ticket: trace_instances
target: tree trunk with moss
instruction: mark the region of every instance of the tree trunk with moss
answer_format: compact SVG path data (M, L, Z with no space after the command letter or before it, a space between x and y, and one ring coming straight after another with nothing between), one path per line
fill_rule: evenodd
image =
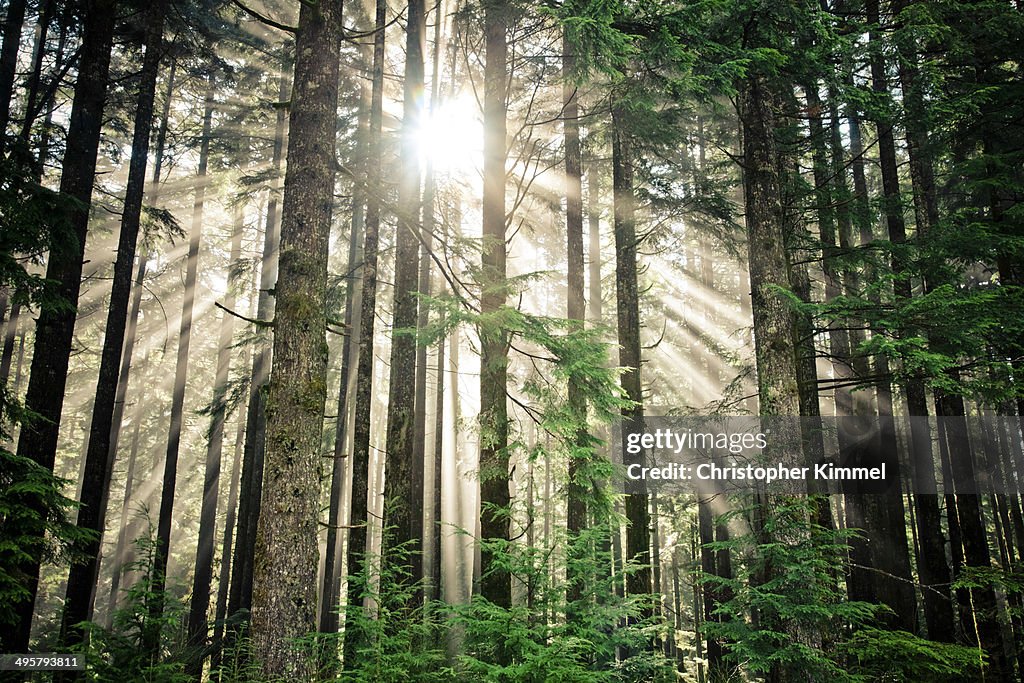
M628 118L618 107L612 109L613 223L615 250L616 307L619 350L619 365L624 369L620 380L624 395L634 404L622 410L622 450L627 453L625 440L629 432L642 431L644 415L641 376L641 351L637 262L637 246L632 149ZM650 520L647 491L641 480L625 496L625 513L627 521L625 561L637 564L638 569L626 575L626 592L630 595L644 595L652 592L650 563Z
M290 133L284 190L272 366L266 406L267 418L263 494L254 555L252 629L253 642L262 671L268 677L284 677L290 680L312 680L312 662L293 643L316 629L318 543L322 470L321 436L326 394L327 355L326 326L327 259L334 192L335 142L341 18L341 0L322 0L316 6L302 4L296 43L295 79L290 114Z
M381 208L380 180L381 172L381 144L385 46L386 0L376 1L366 173L366 213L363 252L359 339L354 402L351 489L347 559L348 570L347 607L344 643L344 661L350 663L355 657L363 637L353 619L356 610L362 606L366 587L362 579L368 575L365 557L367 546L369 516L368 512L371 412L373 397L373 342L375 325L378 252Z
M772 87L764 76L754 71L741 82L738 104L743 146L743 177L747 239L759 405L759 413L764 416L799 416L801 409L796 351L793 332L795 321L791 308L780 291L789 287L788 266L776 140L776 97ZM772 542L765 528L771 504L768 496L760 490L755 493L753 531L759 545ZM779 616L763 610L751 615L756 628L770 631L780 629ZM760 585L767 583L777 570L767 561L762 561L752 580ZM782 680L781 665L776 665L767 673L766 680L775 683Z
M417 303L421 190L421 178L417 144L424 90L424 60L425 6L423 0L410 0L407 7L406 51L402 135L402 166L398 190L395 276L390 363L391 374L387 419L385 498L385 549L402 544L404 557L396 577L415 585L422 577L423 461L414 459L414 427L416 340L413 331L417 324ZM419 590L413 590L411 601L415 603L423 597Z

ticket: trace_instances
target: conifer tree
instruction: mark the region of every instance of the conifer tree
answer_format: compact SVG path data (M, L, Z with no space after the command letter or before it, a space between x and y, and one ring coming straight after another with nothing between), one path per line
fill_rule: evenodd
M480 459L481 515L480 524L481 560L481 596L500 607L511 607L511 581L509 573L498 557L509 538L509 448L507 402L507 334L496 315L505 304L507 291L506 276L506 161L508 50L507 35L510 6L498 0L487 0L484 4L485 65L484 70L484 185L482 201L483 228L480 278L481 350L480 397Z
M326 397L326 288L328 240L332 215L336 118L341 27L341 1L325 0L316 6L302 5L296 41L295 83L290 110L290 130L282 212L280 275L276 289L273 362L266 406L267 420L264 484L254 563L252 633L261 668L266 675L307 681L312 678L308 659L295 655L293 640L315 630L318 542L319 498L322 464L321 425Z
M76 201L66 217L67 230L55 225L47 266L47 279L56 281L65 305L44 307L37 322L31 373L25 404L40 417L22 429L18 444L18 455L33 460L47 470L53 471L59 432L79 294L91 200L107 90L116 8L110 0L93 0L87 4L87 20L84 25L80 60L62 170L60 192ZM9 652L27 652L34 600L38 589L39 566L37 557L21 569L29 595L16 605L17 626L4 636L4 649Z

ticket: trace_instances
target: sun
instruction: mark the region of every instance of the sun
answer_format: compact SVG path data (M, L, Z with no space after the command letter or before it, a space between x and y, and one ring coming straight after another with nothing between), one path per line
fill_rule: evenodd
M436 171L453 175L467 175L481 167L483 155L483 131L480 111L476 101L471 95L463 94L444 101L432 114L428 115L417 136L421 162L425 166L431 163Z

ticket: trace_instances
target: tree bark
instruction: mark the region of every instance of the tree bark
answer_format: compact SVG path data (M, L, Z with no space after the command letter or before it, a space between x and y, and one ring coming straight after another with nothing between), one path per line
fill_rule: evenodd
M799 416L801 407L794 336L794 316L788 304L776 290L789 287L788 260L785 246L784 223L776 141L776 97L764 74L751 73L740 83L739 110L743 147L743 178L752 312L760 414L764 416ZM762 489L755 492L753 531L759 545L772 542L766 530L766 519L770 511L770 500ZM751 615L756 627L770 630L779 628L777 615L763 611ZM752 581L764 585L778 569L765 560L758 567ZM781 664L775 664L765 678L770 683L781 681Z
M412 332L417 326L417 306L419 235L421 231L421 178L417 138L422 112L422 101L424 92L425 4L423 0L409 0L407 7L406 50L402 135L402 164L398 190L395 276L391 335L390 370L384 496L385 505L383 562L390 565L395 560L396 580L415 586L422 580L423 459L416 457L414 419L416 372L416 337ZM410 609L422 603L422 590L414 589L410 594ZM388 551L399 545L403 545L402 558L390 557Z
M582 173L582 152L580 140L579 107L575 82L576 59L569 40L563 29L562 98L562 114L565 151L565 181L567 258L566 317L569 322L569 333L583 330L585 316L585 303ZM567 598L570 620L577 618L582 605L573 607L584 596L586 576L571 568L579 566L580 553L585 551L577 540L587 523L587 487L579 456L569 458L567 480L567 528L569 535L569 546L566 551L571 554L567 572ZM579 381L571 375L568 382L568 406L571 420L579 425L576 437L577 452L585 452L588 441L585 428L587 416L586 397Z
M116 455L120 438L136 338L147 266L148 253L139 256L139 263L133 289L131 307L128 317L125 344L122 353L114 404L114 410L111 421L110 450ZM176 73L176 62L171 61L154 154L151 201L154 205L158 201L162 172L162 166L169 120L170 108ZM113 613L116 607L124 563L126 542L128 509L131 496L131 485L126 483L119 531L116 547L109 600L109 613ZM137 428L133 437L132 452L130 463L134 466L138 435Z
M939 641L952 642L954 634L954 612L949 589L951 578L946 558L936 484L931 435L926 420L911 420L911 446L917 490L913 499L918 529L919 546L918 571L923 588L924 615L929 638ZM910 46L901 45L898 57L898 70L906 114L905 119L917 235L920 240L939 222L931 149L924 123L924 104L913 53ZM923 380L911 379L904 388L911 417L927 417L929 413ZM893 2L893 11L899 11L906 3L902 0Z
M186 663L186 672L198 682L202 675L203 663L207 655L208 617L213 565L221 466L226 412L225 400L228 387L234 329L234 315L228 311L234 311L236 300L232 284L229 280L222 315L215 374L213 395L211 399L211 423L209 428L195 565L188 623L188 641L194 650ZM236 206L228 266L228 270L240 259L244 224L242 206Z
M619 349L619 366L624 368L620 380L624 395L634 404L622 410L622 449L627 453L625 440L629 432L643 431L644 418L641 373L641 351L637 265L637 245L632 149L628 120L622 108L612 107L613 221L616 258L616 306ZM650 519L646 487L639 480L635 489L626 493L625 500L625 515L627 520L625 560L637 564L639 569L626 575L626 594L638 596L652 593L650 562ZM650 615L650 609L644 607L643 614Z
M349 574L344 649L344 661L347 666L353 662L365 636L353 623L356 610L362 608L369 568L366 562L369 517L368 513L371 417L373 394L374 339L381 200L380 188L381 172L385 38L387 0L376 0L370 111L366 165L367 192L366 222L364 235L357 376L354 402L351 491L347 565Z
M496 0L486 0L484 7L485 54L484 89L484 154L482 211L483 235L480 278L481 296L480 310L482 319L479 328L481 355L480 388L480 447L479 476L481 495L480 539L481 545L481 596L500 607L511 607L511 576L498 559L502 544L509 540L508 508L510 504L507 402L507 334L493 318L506 302L506 213L505 209L507 122L506 99L508 60L507 28L509 6ZM497 656L501 662L507 654L502 652Z
M322 471L321 428L326 398L326 296L328 247L334 192L335 140L341 24L341 0L322 0L316 6L302 5L296 43L295 85L291 103L288 160L283 196L279 278L277 286L272 370L266 405L265 483L254 558L252 636L265 676L312 680L311 661L295 651L293 640L315 630L320 483Z
M898 485L871 500L866 521L866 535L871 548L872 566L886 573L880 583L876 575L869 579L875 585L879 584L878 596L895 611L893 624L899 628L913 632L916 627L916 597L913 590L902 493ZM879 115L875 120L878 136L879 162L882 176L883 208L890 242L899 246L906 242L906 230L899 184L893 124L886 115ZM875 51L869 60L873 91L883 97L889 98L889 88L884 58L881 52ZM894 256L892 266L895 278L894 289L897 298L907 301L911 296L911 282L906 272L907 262ZM879 414L883 419L893 414L890 383L884 379L878 386ZM876 26L869 31L869 41L878 43L879 0L867 0L865 6L868 22Z
M215 78L212 72L207 79L207 88L204 100L204 109L189 246L186 258L186 270L180 321L167 444L162 483L155 549L151 600L148 605L149 618L143 638L143 647L157 660L160 644L160 624L164 606L164 591L169 555L181 435L184 422L184 405L191 337L199 252L204 213L205 195L214 106Z
M163 31L166 0L157 0L149 5L146 24L145 49L137 98L131 157L105 332L84 468L81 503L78 516L78 528L96 533L95 539L79 548L86 561L71 564L61 626L62 640L67 646L81 643L85 635L75 625L91 619L99 569L102 535L105 529L110 485L116 452L111 440L122 354L126 351L125 336L134 262L141 217L158 71L163 51Z
M25 404L41 418L22 428L18 445L18 455L33 460L52 472L55 459L80 289L90 206L107 89L116 5L112 0L90 0L85 22L80 60L61 176L60 192L78 202L66 217L68 230L56 230L49 254L46 277L57 283L57 291L67 306L43 308L37 321L31 373ZM16 626L3 636L4 652L27 652L34 600L38 589L39 566L38 557L22 566L21 572L29 597L13 606L17 619Z

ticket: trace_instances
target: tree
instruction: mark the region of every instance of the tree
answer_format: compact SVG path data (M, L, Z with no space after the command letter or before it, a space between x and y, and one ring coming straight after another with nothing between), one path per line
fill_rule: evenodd
M363 251L358 358L354 403L351 492L348 547L348 570L349 574L344 651L344 661L349 664L355 658L363 635L348 619L361 608L368 578L367 549L370 442L373 381L373 353L378 271L378 255L382 197L380 193L383 113L385 28L387 9L387 0L377 0L375 12L369 123L366 166L366 220Z
M207 176L215 99L215 76L212 71L207 77L203 109L203 120L188 250L185 264L186 270L177 345L166 453L164 461L157 532L154 550L155 565L152 570L152 597L148 605L150 620L144 638L144 646L157 658L164 605L164 592L169 555L182 428L186 385L190 352L200 242L202 234Z
M414 426L416 351L416 337L412 333L418 322L416 292L418 287L419 243L421 228L421 175L416 137L420 128L424 95L425 4L422 0L410 0L407 6L405 78L404 84L401 165L398 196L394 291L387 428L385 493L385 537L392 536L394 545L401 545L408 554L408 581L415 585L423 579L422 556L423 458L414 459ZM413 593L415 602L422 600L422 593L418 590ZM384 560L388 561L386 549Z
M71 230L54 230L47 267L47 279L56 281L64 306L44 306L37 322L31 373L25 405L40 417L22 429L18 445L18 455L33 461L48 471L53 472L75 321L75 308L78 302L89 215L108 81L115 16L115 3L108 0L91 0L88 5L73 107L68 129L60 192L75 201L74 207L62 218ZM9 652L27 652L34 601L38 587L39 558L27 560L22 570L27 591L25 597L16 605L17 627L4 636L4 649Z
M321 424L326 397L326 304L327 250L333 200L335 117L337 104L341 16L341 1L325 0L314 7L302 5L296 39L295 84L291 103L287 169L284 186L279 276L276 292L273 362L266 406L267 422L263 502L258 527L254 567L252 633L262 669L268 676L287 676L293 680L311 678L308 660L294 655L293 640L315 630L319 503L321 472Z
M227 404L228 383L231 360L235 299L230 283L225 298L218 345L213 397L210 408L211 422L208 432L208 442L204 472L204 478L192 595L188 624L189 643L197 648L196 656L190 661L186 671L197 680L201 678L208 627L207 613L209 609L222 455ZM243 207L236 204L229 259L229 270L240 259L243 230Z
M113 422L123 352L131 353L131 347L124 343L136 247L141 218L158 72L163 53L163 32L166 1L157 0L148 9L145 34L145 50L137 98L130 166L109 307L83 479L81 506L78 517L78 527L96 532L96 542L81 550L88 560L72 564L70 572L62 624L63 639L66 644L79 643L83 635L76 625L91 618L100 558L100 540L104 531L112 471L116 452L112 442Z
M482 202L482 235L480 281L480 323L479 328L481 361L480 384L480 447L479 476L481 491L480 539L481 545L481 596L499 607L511 607L511 583L509 573L498 558L509 538L509 475L507 391L507 334L502 328L499 313L506 301L506 137L507 133L506 104L508 57L507 31L509 7L503 2L488 0L484 5L485 61L484 74L484 184Z
M641 376L641 352L637 256L638 244L636 227L632 148L627 105L623 101L612 107L613 217L615 255L616 308L619 349L619 365L625 369L620 379L623 392L632 405L622 410L622 446L625 453L627 433L643 430L643 402ZM638 566L626 575L626 592L631 595L644 595L652 592L650 564L650 520L647 493L642 484L626 494L625 511L628 524L626 538L626 559Z
M565 150L566 201L567 287L566 316L574 330L582 329L585 316L582 172L582 154L579 125L579 108L575 82L575 61L569 41L563 31L562 100L563 133ZM580 433L578 440L579 452L569 459L567 493L568 497L567 526L571 537L578 537L585 527L587 514L586 497L585 468L580 466L589 445L586 433ZM586 400L579 382L570 380L568 388L568 400L573 417L581 423L586 423ZM582 599L584 576L569 576L567 600L572 603Z

